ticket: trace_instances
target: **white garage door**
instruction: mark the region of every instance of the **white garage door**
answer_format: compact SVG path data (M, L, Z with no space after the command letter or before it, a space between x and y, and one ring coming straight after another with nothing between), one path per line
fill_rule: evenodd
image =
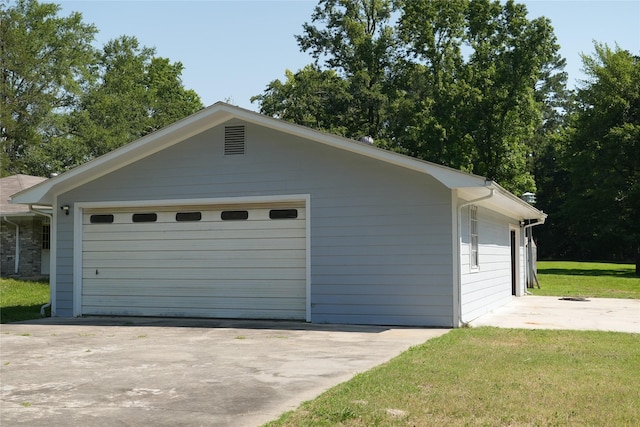
M255 206L182 207L117 210L112 209L86 210L83 215L83 247L82 314L191 317L290 319L306 319L306 236L304 207L287 205Z

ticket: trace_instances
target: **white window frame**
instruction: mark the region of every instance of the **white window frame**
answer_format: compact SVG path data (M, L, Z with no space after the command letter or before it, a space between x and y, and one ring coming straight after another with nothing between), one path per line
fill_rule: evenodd
M479 269L480 264L479 259L479 242L478 219L477 213L478 209L477 205L469 205L469 233L470 265L471 269L475 270Z
M51 225L48 223L43 223L42 226L42 234L41 249L44 250L50 250L51 248Z

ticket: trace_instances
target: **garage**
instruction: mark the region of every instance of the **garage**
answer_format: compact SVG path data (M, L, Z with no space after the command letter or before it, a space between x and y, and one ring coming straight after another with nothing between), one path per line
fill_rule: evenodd
M305 319L307 302L306 269L306 210L304 204L275 203L271 204L236 205L149 206L133 208L87 208L82 210L82 270L81 315L112 315L275 319Z
M412 158L368 144L300 126L223 103L219 103L93 160L12 196L11 202L51 209L51 316L110 315L303 320L318 323L458 327L509 302L514 295L525 295L525 271L532 271L524 237L530 227L544 223L546 215L489 179Z

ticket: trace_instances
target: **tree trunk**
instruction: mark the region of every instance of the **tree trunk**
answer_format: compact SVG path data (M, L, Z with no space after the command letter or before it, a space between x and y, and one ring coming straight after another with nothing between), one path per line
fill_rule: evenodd
M636 257L636 272L635 270L636 276L640 277L640 245L639 245L637 250Z

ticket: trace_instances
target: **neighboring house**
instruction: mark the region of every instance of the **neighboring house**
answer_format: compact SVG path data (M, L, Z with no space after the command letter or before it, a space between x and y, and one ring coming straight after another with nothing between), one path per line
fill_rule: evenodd
M20 174L0 178L0 274L3 278L7 276L24 277L34 277L45 276L49 274L50 241L49 237L50 223L49 217L30 210L29 206L10 204L9 199L13 194L31 187L46 180L46 178Z
M110 315L275 319L296 319L319 323L336 323L457 327L525 293L525 229L543 222L547 216L490 180L384 150L368 144L324 133L218 102L208 108L61 175L15 195L12 202L51 205L54 213L52 247L56 261L51 268L52 309L55 316Z

